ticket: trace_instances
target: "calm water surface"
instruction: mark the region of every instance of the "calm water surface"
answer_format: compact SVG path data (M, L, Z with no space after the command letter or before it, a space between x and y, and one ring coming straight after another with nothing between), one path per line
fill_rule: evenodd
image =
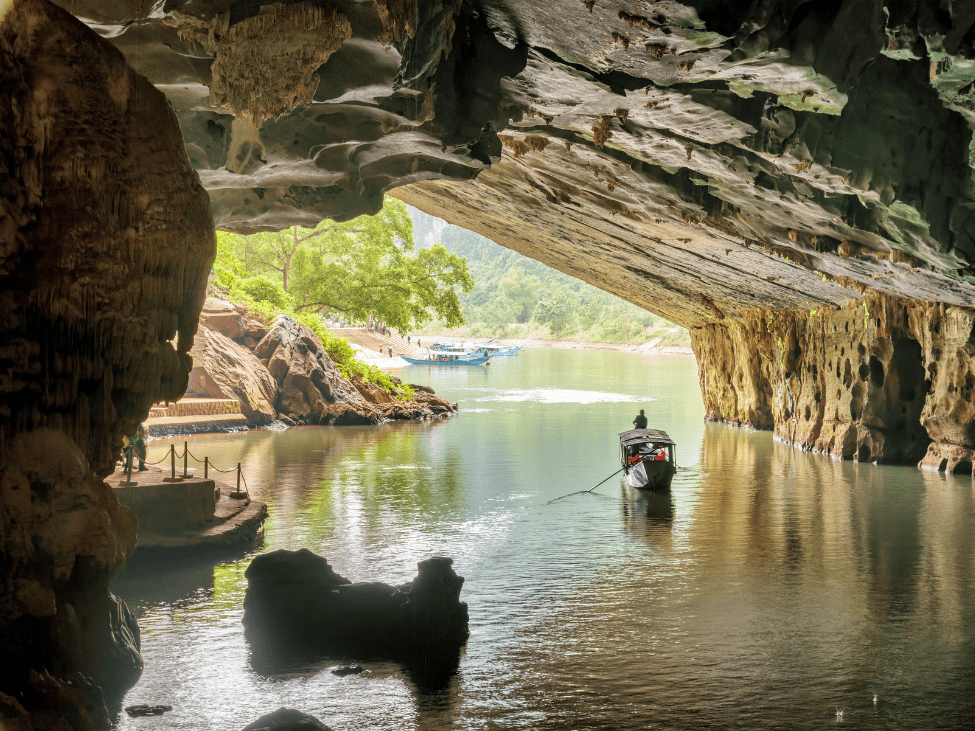
M406 582L415 576L417 562L433 555L451 556L466 581L462 597L470 606L471 634L459 670L446 688L419 688L396 663L363 662L371 674L338 678L328 670L353 658L330 658L281 676L261 676L252 666L240 623L249 556L136 567L112 586L140 618L146 671L124 703L170 703L175 710L160 718L120 719L120 729L236 729L285 704L316 716L337 731L357 729L674 729L741 728L821 729L843 723L858 728L961 728L975 726L975 595L973 583L973 480L829 460L774 442L770 434L705 424L692 357L533 349L483 368L408 368L401 375L460 403L461 415L444 422L362 428L309 428L190 438L190 450L222 466L242 462L252 495L270 506L264 544L255 552L306 547L325 556L338 572L356 581ZM669 496L649 498L625 492L616 476L592 493L551 500L590 487L618 468L616 433L629 427L639 407L678 442L679 471ZM150 456L163 451L165 440L150 444Z

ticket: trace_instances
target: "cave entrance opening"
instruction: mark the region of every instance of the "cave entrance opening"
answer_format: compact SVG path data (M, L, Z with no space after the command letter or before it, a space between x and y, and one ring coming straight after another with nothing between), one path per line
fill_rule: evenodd
M886 376L875 380L883 383L888 407L888 417L885 455L891 458L915 463L923 458L930 440L920 419L930 385L923 363L923 353L920 343L913 338L902 336L895 339L892 356L888 366ZM871 371L875 367L871 359Z

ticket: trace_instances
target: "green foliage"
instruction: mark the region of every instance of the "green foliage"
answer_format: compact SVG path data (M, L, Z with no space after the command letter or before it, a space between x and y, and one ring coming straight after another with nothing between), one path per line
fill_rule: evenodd
M346 339L335 336L327 327L324 319L317 313L296 311L291 297L285 293L281 284L263 275L247 277L242 262L236 259L231 236L218 231L218 254L215 266L215 283L226 291L231 300L244 305L252 313L268 324L280 316L290 316L313 331L320 339L326 352L346 378L358 377L364 382L378 385L388 392L394 393L399 400L409 401L415 399L413 389L406 385L395 386L385 372L358 359L354 350Z
M536 322L547 325L556 337L560 337L563 331L571 325L574 320L573 304L569 295L562 291L558 291L544 299L540 300L536 308Z
M440 235L443 246L449 251L465 258L477 288L459 295L460 309L466 321L479 324L470 332L471 336L510 336L513 324L546 322L553 334L557 331L562 335L579 332L579 338L609 342L630 342L651 337L650 331L669 327L669 323L651 313L592 286L501 246L475 233L453 226L446 226ZM559 291L571 302L573 315L557 329L547 322L552 314L548 308L539 311L540 301L548 301ZM417 231L434 232L436 219L410 208ZM438 330L449 325L442 321L436 325ZM677 335L686 337L686 331L680 330Z
M509 303L517 323L525 323L529 321L540 296L541 290L541 281L536 275L526 275L524 269L517 265L510 269L506 275L500 280L500 288Z
M273 281L268 275L257 275L241 280L241 289L254 300L260 302L265 302L277 308L291 308L293 304L290 297L279 282Z

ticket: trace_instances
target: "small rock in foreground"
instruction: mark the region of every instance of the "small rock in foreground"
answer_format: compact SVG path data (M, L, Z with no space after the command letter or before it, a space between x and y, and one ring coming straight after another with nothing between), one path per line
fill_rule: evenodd
M345 666L341 666L332 670L332 674L340 677L344 677L350 675L356 675L370 672L355 663Z
M330 728L314 717L293 709L283 707L262 717L245 727L242 731L332 731Z
M139 704L126 707L125 710L128 715L132 717L156 716L172 710L172 706L168 705L153 705Z

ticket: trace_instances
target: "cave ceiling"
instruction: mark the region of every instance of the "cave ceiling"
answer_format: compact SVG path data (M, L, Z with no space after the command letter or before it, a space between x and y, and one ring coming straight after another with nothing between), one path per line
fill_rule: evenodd
M60 4L118 47L133 67L167 95L179 119L189 157L209 195L216 226L245 233L375 212L386 192L690 327L736 317L756 308L801 310L843 305L871 291L971 308L975 300L975 225L971 129L975 107L975 1L919 0L886 3L872 0L729 2L701 0L342 0L264 4L253 0L61 0Z

